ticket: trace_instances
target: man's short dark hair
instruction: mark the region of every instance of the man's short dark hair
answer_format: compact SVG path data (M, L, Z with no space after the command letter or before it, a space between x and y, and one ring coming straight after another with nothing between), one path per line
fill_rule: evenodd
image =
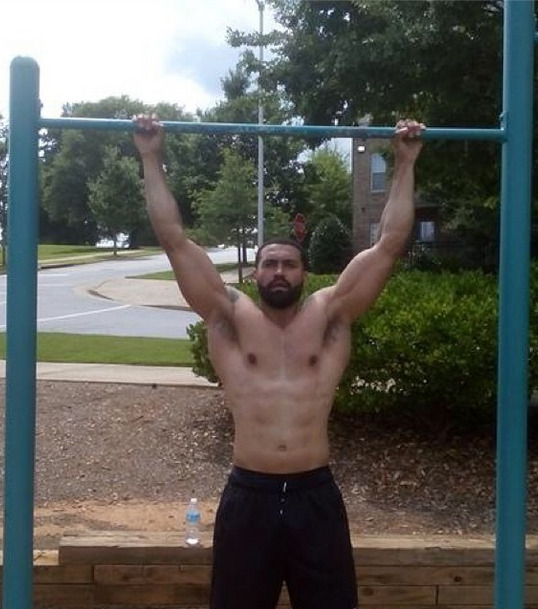
M277 244L291 246L295 248L299 251L301 259L302 264L305 270L308 270L309 267L307 254L305 250L298 241L290 238L276 238L270 239L264 242L259 248L256 254L255 261L255 267L257 268L259 264L261 258L261 254L263 250L266 246Z

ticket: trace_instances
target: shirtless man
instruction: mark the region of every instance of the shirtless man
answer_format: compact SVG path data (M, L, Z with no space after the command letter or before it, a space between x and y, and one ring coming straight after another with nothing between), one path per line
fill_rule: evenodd
M266 243L257 252L255 275L261 298L260 307L236 289L227 288L204 250L187 238L175 199L167 186L160 153L165 132L155 116L135 116L136 131L134 139L143 163L148 214L157 237L167 254L183 296L207 324L209 355L223 386L233 416L235 432L232 471L220 503L215 523L211 609L274 609L285 580L293 609L354 609L358 606L356 580L347 518L343 501L329 469L328 419L336 389L350 356L350 324L371 306L383 288L412 231L414 219L414 165L422 146L420 135L424 125L411 120L399 121L394 135L395 169L388 200L382 216L378 243L355 256L332 287L319 290L301 304L301 290L307 275L307 260L298 243L285 239Z

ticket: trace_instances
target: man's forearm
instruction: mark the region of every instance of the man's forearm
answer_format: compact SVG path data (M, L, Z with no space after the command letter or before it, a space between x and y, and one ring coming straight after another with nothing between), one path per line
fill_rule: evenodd
M383 211L380 224L380 242L395 257L400 256L408 240L413 228L414 218L414 163L406 160L396 164L388 200Z
M177 203L167 184L160 155L148 154L142 158L144 173L145 192L148 215L154 231L163 248L168 249L184 236L182 220Z

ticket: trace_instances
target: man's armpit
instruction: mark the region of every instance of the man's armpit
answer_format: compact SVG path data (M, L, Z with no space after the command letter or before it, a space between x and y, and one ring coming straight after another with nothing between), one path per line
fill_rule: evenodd
M232 312L228 311L229 312L221 312L213 319L211 324L212 330L219 334L224 338L232 342L237 342L238 338ZM240 292L232 287L226 285L226 290L228 298L233 305L237 302L240 297Z
M236 289L230 286L226 286L226 290L230 301L235 304L239 298L240 296L240 292Z
M344 327L344 324L340 317L334 316L328 320L323 337L323 344L326 346L330 344L335 343L339 338Z

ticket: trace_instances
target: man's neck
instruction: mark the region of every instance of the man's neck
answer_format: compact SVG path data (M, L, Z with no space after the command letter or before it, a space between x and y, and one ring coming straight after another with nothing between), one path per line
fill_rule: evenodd
M265 316L269 318L274 324L282 328L284 328L292 322L299 310L299 303L296 303L286 308L282 309L274 308L262 301L260 307Z

